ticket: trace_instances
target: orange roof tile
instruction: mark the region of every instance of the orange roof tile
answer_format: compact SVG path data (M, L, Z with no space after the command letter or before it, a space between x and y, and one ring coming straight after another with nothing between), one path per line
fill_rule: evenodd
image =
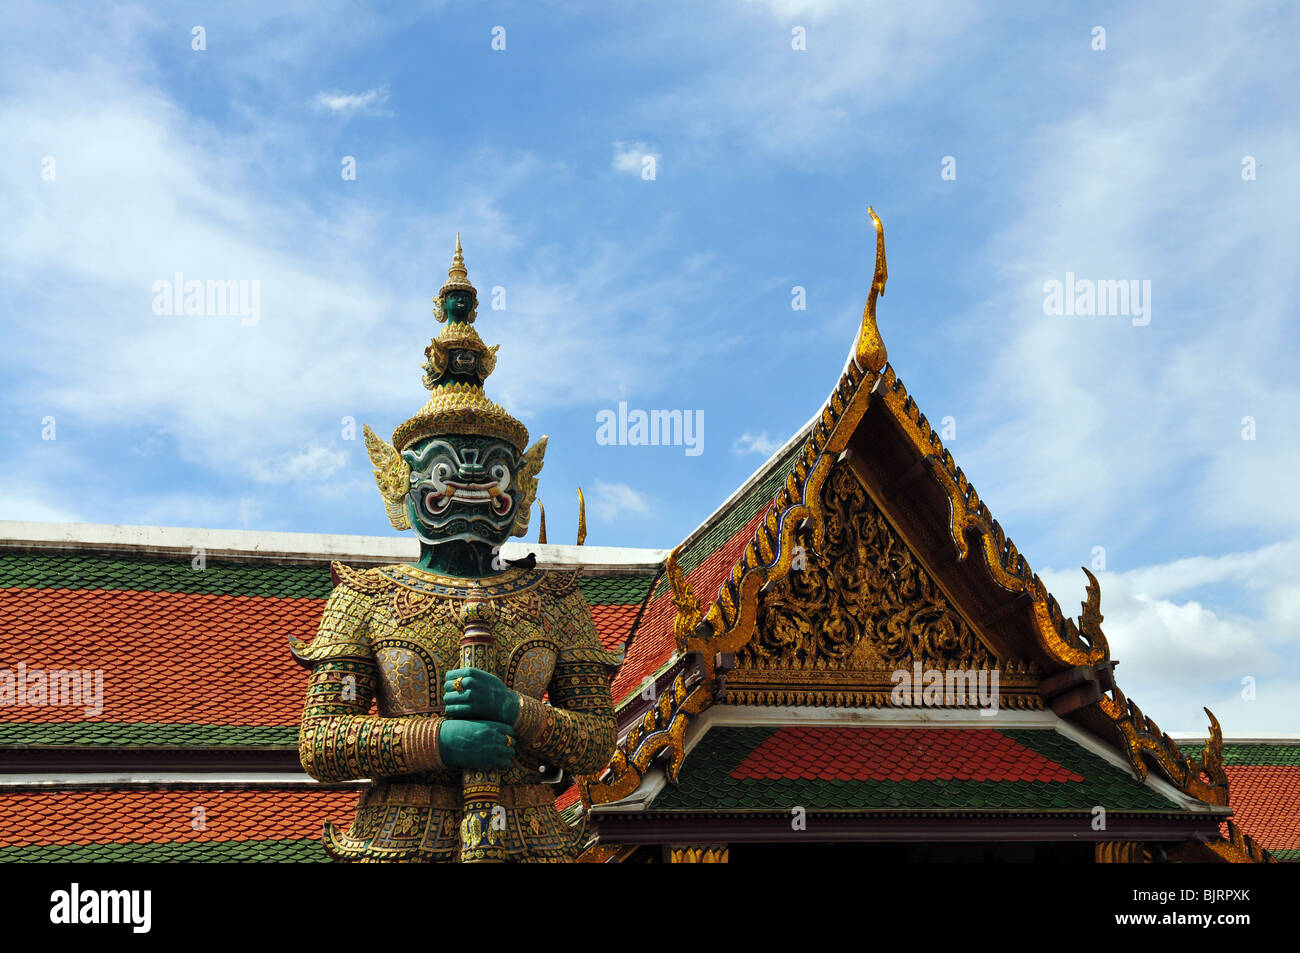
M1229 783L1230 805L1234 811L1233 822L1267 849L1273 851L1300 849L1300 766L1254 765L1226 765Z
M71 844L156 843L319 838L325 818L344 824L350 822L359 798L359 791L296 787L290 788L107 790L70 790L0 793L0 848Z

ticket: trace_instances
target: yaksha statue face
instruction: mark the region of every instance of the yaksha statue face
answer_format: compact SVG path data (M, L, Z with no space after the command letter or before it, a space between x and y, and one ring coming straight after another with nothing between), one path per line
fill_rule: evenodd
M494 546L504 543L510 536L520 507L530 503L517 477L524 460L506 441L489 437L462 435L426 438L401 454L410 469L410 487L406 501L407 519L422 542L433 545L452 540L471 540Z
M522 536L527 530L546 444L545 435L526 451L527 428L484 395L483 384L495 367L497 346L487 347L473 328L478 294L468 280L458 235L453 264L435 302L435 313L444 327L426 350L424 383L432 396L417 414L396 429L391 446L365 427L367 448L390 521L398 529L413 529L423 546L420 565L458 575L481 575L489 571L484 559L512 535ZM493 562L491 570L504 568Z

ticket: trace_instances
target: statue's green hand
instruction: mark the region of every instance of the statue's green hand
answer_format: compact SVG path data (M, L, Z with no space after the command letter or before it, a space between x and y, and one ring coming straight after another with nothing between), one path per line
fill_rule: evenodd
M506 686L498 677L482 670L471 668L462 668L449 671L445 678L443 699L446 718L495 721L507 725L513 725L518 715L520 703L518 694ZM459 678L460 686L457 691L456 683Z
M503 770L509 766L515 754L513 731L507 725L492 721L449 720L442 721L438 731L438 743L441 759L445 765L462 768Z

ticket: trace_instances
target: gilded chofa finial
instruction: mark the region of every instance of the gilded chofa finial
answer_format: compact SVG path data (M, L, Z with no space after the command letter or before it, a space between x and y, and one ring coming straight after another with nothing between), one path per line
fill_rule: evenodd
M577 538L577 545L581 546L584 544L587 534L587 530L585 512L585 500L581 488L578 488L579 510L579 518Z
M861 328L855 351L855 362L860 370L880 371L887 363L887 350L877 327L876 314L876 304L878 296L883 295L888 277L882 223L870 205L867 211L873 222L877 235L875 267L872 281L863 315Z
M540 522L538 540L538 544L547 544L547 538L546 520L544 507L539 499L538 504L540 515Z

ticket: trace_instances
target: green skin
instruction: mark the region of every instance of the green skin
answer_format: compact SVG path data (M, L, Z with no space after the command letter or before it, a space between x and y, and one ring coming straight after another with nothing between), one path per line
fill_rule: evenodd
M444 685L445 718L438 732L440 754L444 763L455 767L503 770L509 766L515 753L513 725L518 715L520 704L519 696L493 674L472 668L449 670ZM457 677L462 679L461 691L455 691L454 682Z
M472 667L448 671L444 685L444 719L438 731L439 754L444 764L457 768L505 770L514 758L514 724L520 709L520 697L495 675ZM414 565L422 569L467 580L491 577L506 570L497 559L500 545L509 538L514 511L504 525L493 533L478 524L486 538L449 540L432 544L421 541L421 556ZM448 294L443 304L450 320L463 320L473 305L472 296L461 291ZM489 447L497 442L483 438L450 436L442 438L458 448L477 448L486 458ZM482 467L464 466L456 474L456 478L468 483L483 479ZM422 520L418 505L409 508L410 517L419 522L422 534L436 539L437 531ZM512 488L517 478L517 458L510 465ZM461 691L455 689L454 682L459 676L462 680ZM425 442L413 448L418 455Z
M474 303L474 296L467 291L454 290L448 292L444 297L442 307L448 321L466 321Z

